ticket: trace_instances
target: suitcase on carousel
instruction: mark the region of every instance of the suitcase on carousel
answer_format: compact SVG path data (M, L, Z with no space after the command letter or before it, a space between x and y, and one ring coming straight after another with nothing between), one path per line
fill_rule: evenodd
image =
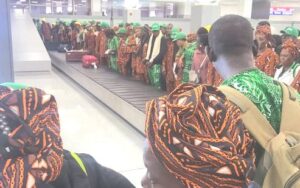
M59 43L57 42L46 42L44 43L47 50L50 51L56 51L59 45Z
M57 51L61 53L65 53L69 51L69 49L70 51L72 47L70 46L72 45L66 44L60 44L57 49Z
M85 68L92 68L97 69L99 67L99 63L98 59L94 56L90 55L84 55L82 58L82 66Z
M66 53L66 61L69 62L81 62L82 60L82 58L83 56L88 54L88 51L84 50L72 50L67 52Z

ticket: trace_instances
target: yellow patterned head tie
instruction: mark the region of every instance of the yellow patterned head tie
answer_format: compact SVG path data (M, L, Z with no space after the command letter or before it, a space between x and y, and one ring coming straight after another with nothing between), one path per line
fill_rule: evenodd
M240 116L240 109L227 100L225 96L220 91L213 87L187 84L183 84L169 95L152 101L147 104L146 134L149 144L158 160L163 164L166 169L184 184L186 188L219 187L240 187L247 186L252 179L251 175L254 169L255 156L254 151L254 142L249 133L245 128Z
M53 182L60 174L63 163L63 153L62 140L60 134L60 126L57 105L54 97L45 93L44 91L34 88L29 88L14 90L11 88L4 86L0 86L0 107L1 127L5 127L6 134L9 138L9 143L6 147L7 153L6 157L0 157L0 171L2 175L0 178L0 188L13 188L36 187L36 182Z

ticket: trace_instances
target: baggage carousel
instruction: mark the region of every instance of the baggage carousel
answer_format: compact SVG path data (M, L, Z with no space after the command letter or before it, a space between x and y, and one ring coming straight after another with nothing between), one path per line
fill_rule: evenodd
M49 51L49 53L53 66L66 75L88 92L91 94L128 122L137 130L141 133L144 134L145 114L145 106L146 102L154 98L156 98L166 94L165 92L156 89L139 81L133 80L132 78L123 76L110 70L106 67L101 67L97 69L87 69L83 68L80 62L66 62L64 53L60 53L52 51Z

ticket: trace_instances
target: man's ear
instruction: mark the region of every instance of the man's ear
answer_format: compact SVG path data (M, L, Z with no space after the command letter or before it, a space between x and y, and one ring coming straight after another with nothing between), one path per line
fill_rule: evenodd
M206 48L206 52L210 61L212 62L216 62L217 58L215 54L212 49L208 46Z

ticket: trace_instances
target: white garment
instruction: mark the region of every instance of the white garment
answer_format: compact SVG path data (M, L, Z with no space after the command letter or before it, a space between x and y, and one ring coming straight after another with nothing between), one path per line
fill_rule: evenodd
M286 71L283 73L282 74L283 70L283 67L280 68L276 70L274 78L276 80L282 82L286 84L291 85L297 75L300 70L300 65L296 64L292 64L290 68Z
M151 57L150 58L150 54L152 46L153 34L151 35L148 45L148 47L146 59L150 61L151 62L153 62L155 58L159 55L161 46L161 40L163 36L162 32L160 31L159 35L155 38L155 40L152 55L151 53Z

